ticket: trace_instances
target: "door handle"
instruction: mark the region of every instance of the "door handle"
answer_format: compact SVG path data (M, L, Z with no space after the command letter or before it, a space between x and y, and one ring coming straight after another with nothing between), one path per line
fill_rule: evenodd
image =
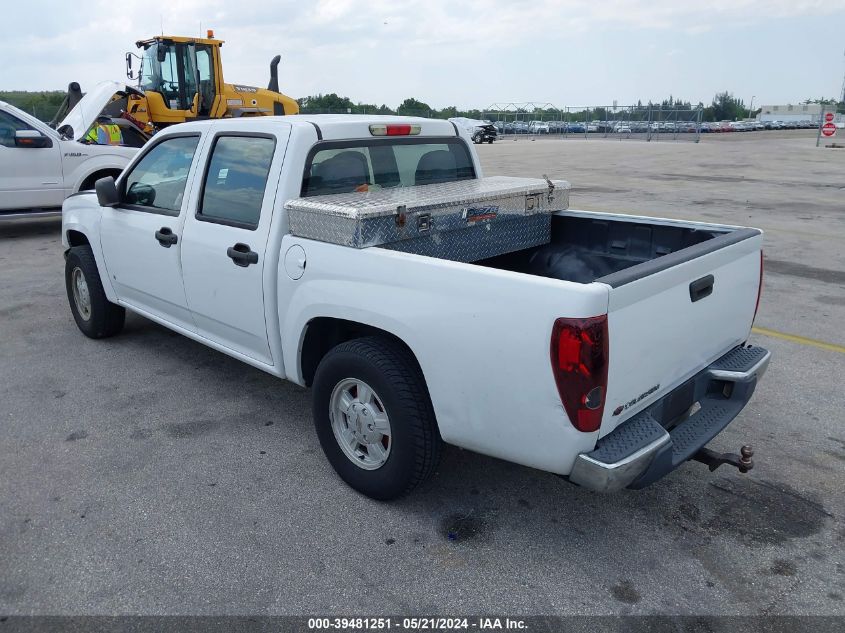
M227 256L232 259L235 264L242 267L248 266L251 264L257 264L259 260L257 253L251 250L249 245L241 243L236 243L235 245L227 249Z
M178 238L169 227L163 227L155 232L155 237L162 247L168 248L178 242Z
M708 275L690 283L689 287L690 301L695 302L708 296L712 293L714 284L714 275Z

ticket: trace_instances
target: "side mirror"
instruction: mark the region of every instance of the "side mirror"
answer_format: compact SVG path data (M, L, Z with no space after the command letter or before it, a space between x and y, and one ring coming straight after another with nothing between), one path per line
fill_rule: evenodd
M142 206L153 206L156 196L156 190L150 185L139 182L134 182L129 188L126 193L125 202L128 204L134 204Z
M66 124L57 130L63 140L74 140L74 132L72 126Z
M166 59L167 55L167 46L163 45L159 43L156 49L156 58L159 63L164 63Z
M99 179L94 183L99 205L103 207L116 207L119 203L119 195L113 176L109 176Z
M132 55L129 51L125 54L126 68L126 74L129 79L135 79L132 66Z
M50 138L42 134L36 130L17 130L15 133L15 146L21 148L48 148L52 147L52 142Z

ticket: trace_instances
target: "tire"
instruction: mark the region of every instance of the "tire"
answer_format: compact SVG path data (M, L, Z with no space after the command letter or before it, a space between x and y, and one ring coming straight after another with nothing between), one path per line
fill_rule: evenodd
M96 339L112 336L122 331L125 319L125 311L123 307L109 302L104 291L93 253L89 245L72 247L67 253L65 271L66 288L71 312L80 331L88 337Z
M489 139L487 142L489 143L487 144L493 144L493 139Z
M476 134L472 139L475 144L480 144L482 143L481 136L478 134Z
M411 353L402 345L385 337L366 337L345 342L330 350L319 364L313 382L313 417L318 438L328 460L339 476L352 488L373 499L387 501L407 494L431 475L439 462L442 444L429 395L422 373ZM387 417L389 434L367 444L360 442L360 454L353 458L349 442L343 445L342 432L350 437L356 433L350 427L366 433L366 422L376 422L375 416ZM342 409L344 396L349 400L354 392L354 398L344 414L335 408L337 402ZM370 440L380 435L369 423ZM362 398L368 386L372 392L372 399ZM373 447L381 445L375 456L371 455ZM357 413L351 410L357 406Z

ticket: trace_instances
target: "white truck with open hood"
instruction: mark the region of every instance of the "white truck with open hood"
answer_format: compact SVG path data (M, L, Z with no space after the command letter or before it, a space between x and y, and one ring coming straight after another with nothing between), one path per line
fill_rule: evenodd
M742 411L768 364L770 352L746 344L756 312L762 279L761 231L748 228L568 209L568 183L540 178L485 178L468 136L446 121L413 118L324 115L196 122L171 127L155 136L117 180L102 179L91 194L74 196L64 203L62 237L66 249L66 286L71 311L81 332L96 339L120 332L126 308L268 373L313 388L313 421L325 454L344 482L373 498L390 499L409 491L434 471L443 442L558 474L594 491L645 487L690 459L746 470L752 466L750 448L740 456L712 452L704 446Z
M79 191L93 188L95 180L107 176L117 176L149 138L128 121L117 118L111 120L121 129L121 145L100 145L86 141L86 136L106 107L119 92L126 87L116 82L104 82L83 97L54 129L27 113L7 103L0 101L0 219L21 216L57 214L65 198Z

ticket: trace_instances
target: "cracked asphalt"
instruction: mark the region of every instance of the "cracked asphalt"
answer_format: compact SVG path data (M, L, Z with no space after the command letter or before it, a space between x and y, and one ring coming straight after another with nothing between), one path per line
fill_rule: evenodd
M679 614L845 614L845 395L845 354L755 333L750 340L774 351L774 361L747 409L710 445L723 451L754 444L756 467L748 476L691 462L649 489L602 496L582 490L548 474L449 447L435 477L410 497L388 504L370 501L343 486L324 459L312 428L309 392L258 371L131 314L121 336L94 342L78 333L67 306L57 221L15 221L0 228L0 614ZM573 182L572 207L750 225L765 229L768 267L758 327L845 346L845 150L816 150L810 131L754 137L739 134L705 139L700 144L569 140L505 141L479 148L487 174L565 177Z

